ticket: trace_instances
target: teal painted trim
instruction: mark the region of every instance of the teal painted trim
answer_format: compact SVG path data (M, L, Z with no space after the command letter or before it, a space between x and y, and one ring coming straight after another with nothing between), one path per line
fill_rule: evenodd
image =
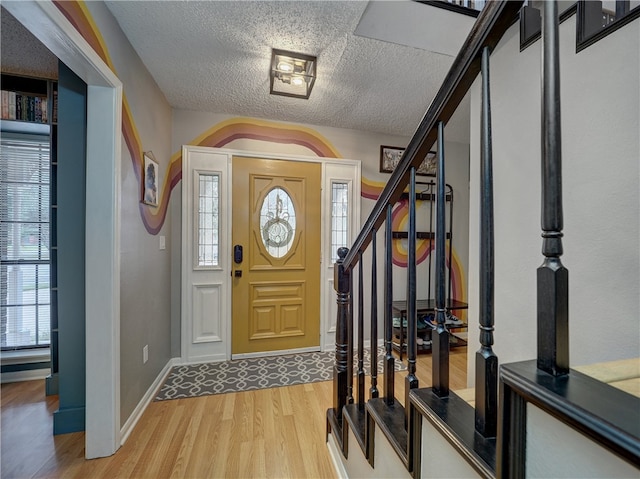
M86 144L86 107L87 85L64 64L59 61L57 153L59 159L57 167L57 257L58 343L59 411L84 410L86 404L85 381L86 374L85 335L85 252ZM84 430L84 415L80 430Z
M85 430L85 407L78 408L74 408L60 409L53 414L53 434L56 435L74 432L81 432Z
M51 367L51 361L44 361L46 362L27 363L19 364L15 364L5 365L0 367L0 372L3 373L22 371L41 369L46 369Z
M59 394L59 377L58 373L53 373L45 378L45 390L46 396L53 396Z

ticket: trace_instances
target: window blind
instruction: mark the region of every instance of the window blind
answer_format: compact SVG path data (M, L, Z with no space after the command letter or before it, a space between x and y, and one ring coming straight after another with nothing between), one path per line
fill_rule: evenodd
M3 133L0 139L0 344L3 350L49 345L50 331L50 256L49 251L50 215L50 149L48 137L19 135L14 136Z

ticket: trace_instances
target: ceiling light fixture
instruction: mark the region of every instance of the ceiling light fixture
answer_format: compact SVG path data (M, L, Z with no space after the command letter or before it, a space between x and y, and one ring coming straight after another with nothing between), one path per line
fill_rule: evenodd
M317 57L287 51L274 49L273 48L272 53L270 79L270 94L308 99L315 82Z

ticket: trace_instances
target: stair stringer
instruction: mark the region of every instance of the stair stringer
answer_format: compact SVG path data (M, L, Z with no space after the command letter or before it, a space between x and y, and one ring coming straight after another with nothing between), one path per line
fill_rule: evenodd
M345 441L350 447L348 457L346 459L337 446L337 440L333 437L334 431L329 432L328 445L338 477L346 479L364 478L371 479L411 479L411 475L382 431L378 428L374 428L374 446L375 467L371 467L358 443L353 431L344 423L347 430Z

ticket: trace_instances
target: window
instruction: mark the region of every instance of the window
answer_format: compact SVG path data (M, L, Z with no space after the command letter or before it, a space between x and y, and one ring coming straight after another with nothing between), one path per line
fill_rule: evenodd
M346 247L349 235L348 225L349 197L348 183L344 182L332 182L331 187L331 259L332 263L336 262L338 258L337 251L340 247Z
M220 177L218 174L206 173L198 173L198 197L199 203L197 220L198 242L198 261L197 266L202 267L214 267L219 266L219 187Z
M50 341L50 268L49 241L50 181L50 150L48 137L24 135L11 135L3 133L0 143L0 346L4 349L16 349L49 345Z

